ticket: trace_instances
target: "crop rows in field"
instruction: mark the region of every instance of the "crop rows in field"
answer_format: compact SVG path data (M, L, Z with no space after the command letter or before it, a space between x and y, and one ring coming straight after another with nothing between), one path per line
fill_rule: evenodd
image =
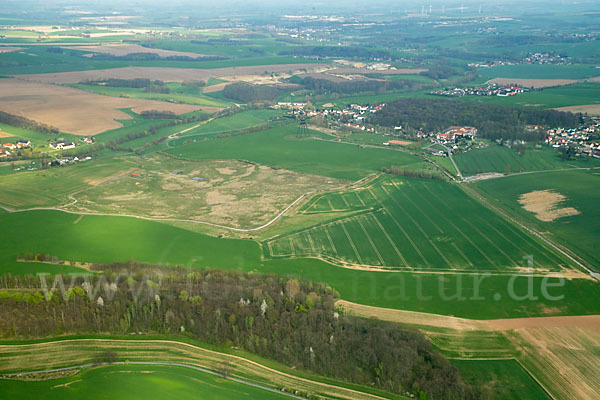
M347 265L377 267L386 269L471 271L482 270L496 271L507 270L518 270L526 265L524 257L532 255L535 267L547 270L559 270L563 261L527 234L498 216L464 193L459 187L445 182L429 180L399 179L385 176L362 188L316 196L299 211L304 214L322 214L334 219L294 232L278 236L265 242L268 256L315 257Z

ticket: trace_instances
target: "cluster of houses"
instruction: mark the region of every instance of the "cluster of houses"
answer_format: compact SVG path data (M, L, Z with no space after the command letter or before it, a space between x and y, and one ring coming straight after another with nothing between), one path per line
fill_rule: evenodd
M600 131L600 122L597 120L593 120L589 124L576 129L567 129L559 128L549 129L546 131L547 135L545 141L546 144L556 149L565 148L573 145L577 150L577 155L600 158L600 143L590 141L590 138L595 132Z
M432 91L431 94L452 97L460 97L473 95L476 96L511 96L523 93L528 90L515 85L500 85L492 84L485 87L457 88L448 88Z
M309 117L320 115L327 117L334 117L344 121L344 126L358 130L370 132L375 132L375 128L365 126L364 122L370 114L380 111L387 104L373 105L367 105L351 104L341 109L336 108L334 104L330 103L325 104L316 110L305 110L306 103L279 102L279 103L270 107L276 109L288 109L288 115L294 115L303 114Z
M14 143L4 143L0 145L0 157L7 157L11 155L11 154L10 150L14 150L27 148L31 148L32 146L31 142L28 140L19 140Z
M455 143L460 139L464 139L471 140L477 133L477 129L473 127L467 126L452 126L440 132L435 135L436 141L442 144Z
M488 68L505 65L534 64L541 64L562 65L571 64L571 60L569 57L565 57L552 52L541 52L536 53L530 53L521 60L517 61L496 60L467 64L471 67L482 68Z

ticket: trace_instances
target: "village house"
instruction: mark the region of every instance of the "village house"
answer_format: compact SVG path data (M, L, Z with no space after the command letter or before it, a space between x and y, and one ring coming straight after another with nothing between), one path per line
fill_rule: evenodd
M62 141L58 142L51 142L49 145L50 148L56 150L63 150L75 148L75 144L73 142L67 141Z
M26 148L31 147L31 142L28 140L18 140L16 143L17 148Z
M12 143L3 143L2 145L2 149L6 150L8 149L12 150L16 148L16 145Z

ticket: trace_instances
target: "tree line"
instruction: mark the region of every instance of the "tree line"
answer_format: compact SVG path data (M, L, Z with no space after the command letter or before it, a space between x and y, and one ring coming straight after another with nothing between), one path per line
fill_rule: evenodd
M405 132L413 133L420 129L426 132L443 130L453 125L463 125L476 127L478 131L477 136L492 139L520 139L530 141L537 141L543 138L544 131L527 131L526 125L539 125L551 127L577 127L581 121L581 115L553 110L544 110L503 106L490 104L439 99L399 99L389 103L380 111L369 116L369 123L389 127L402 125Z
M28 129L43 133L52 134L56 134L60 133L59 129L51 126L34 121L24 117L11 114L6 112L0 111L0 122L17 127Z
M404 80L375 80L371 79L367 80L346 80L339 82L326 79L321 79L309 76L305 77L294 76L288 79L288 82L295 84L300 85L305 89L313 91L318 95L323 94L336 93L342 95L349 95L363 93L382 93L395 90L417 90L425 88L425 85L414 81Z
M357 59L382 60L392 60L393 56L386 50L355 46L297 46L287 50L280 51L278 54L283 55L302 56L307 57Z
M0 276L0 329L2 337L16 339L42 338L65 334L128 334L134 332L187 336L216 346L235 347L297 368L333 378L379 388L390 392L403 394L410 393L421 399L472 399L485 397L485 393L463 382L457 369L432 347L431 343L417 330L394 323L363 319L347 315L334 304L339 294L327 284L256 273L248 274L234 271L198 270L140 264L132 262L94 265L91 270L104 272L76 278L71 288L66 290L68 297L58 292L42 292L39 278L32 276ZM48 287L52 285L53 277L46 277Z

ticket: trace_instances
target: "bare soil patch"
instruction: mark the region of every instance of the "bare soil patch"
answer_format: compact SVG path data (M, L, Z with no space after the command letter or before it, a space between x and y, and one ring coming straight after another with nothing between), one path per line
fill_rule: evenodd
M131 107L134 112L140 112L148 110L169 111L179 114L194 111L205 107L139 99L128 99L98 95L76 89L14 79L0 79L0 110L13 114L23 116L32 120L58 128L62 131L78 135L93 135L123 126L117 120L132 119L129 115L118 109Z
M533 79L511 78L495 78L488 81L487 83L493 84L504 85L510 85L512 84L524 87L542 88L569 85L577 82L576 80L564 79Z
M545 222L550 222L560 218L581 214L579 211L572 207L560 207L560 204L567 198L563 195L549 190L542 190L540 191L534 191L521 195L519 199L519 202L525 210L535 213L538 219Z
M349 312L354 315L368 318L375 317L381 320L417 325L421 325L460 330L483 330L485 326L484 322L480 321L441 315L410 311L384 308L364 305L350 302L344 300L340 300L335 304L343 307L345 312Z
M591 105L586 105L572 106L555 108L556 110L561 111L576 113L582 113L590 115L600 115L600 104L589 104Z
M378 70L371 70L364 68L337 68L332 70L328 71L328 73L335 74L370 74L393 75L403 75L418 74L427 71L427 69L417 69L419 68L411 69L400 69Z
M12 137L15 136L7 132L1 131L0 132L0 138L5 138Z
M261 75L275 73L292 72L302 70L311 71L323 67L323 64L278 64L276 65L248 66L209 69L177 68L149 67L130 67L100 70L79 71L55 73L19 75L14 77L27 80L45 83L67 84L93 80L112 79L110 78L125 79L145 78L153 80L161 80L167 82L181 82L189 80L206 80L211 77L224 77L233 76L238 77L246 75Z
M202 92L205 93L212 93L224 90L225 87L231 83L232 82L225 82L221 83L205 87Z
M65 48L77 50L88 51L95 53L101 53L116 56L125 56L129 54L140 53L149 53L156 54L161 57L182 56L193 58L198 58L206 55L195 53L174 51L144 47L137 44L104 44L106 45L92 46L70 46ZM87 55L86 56L91 57L91 55Z

